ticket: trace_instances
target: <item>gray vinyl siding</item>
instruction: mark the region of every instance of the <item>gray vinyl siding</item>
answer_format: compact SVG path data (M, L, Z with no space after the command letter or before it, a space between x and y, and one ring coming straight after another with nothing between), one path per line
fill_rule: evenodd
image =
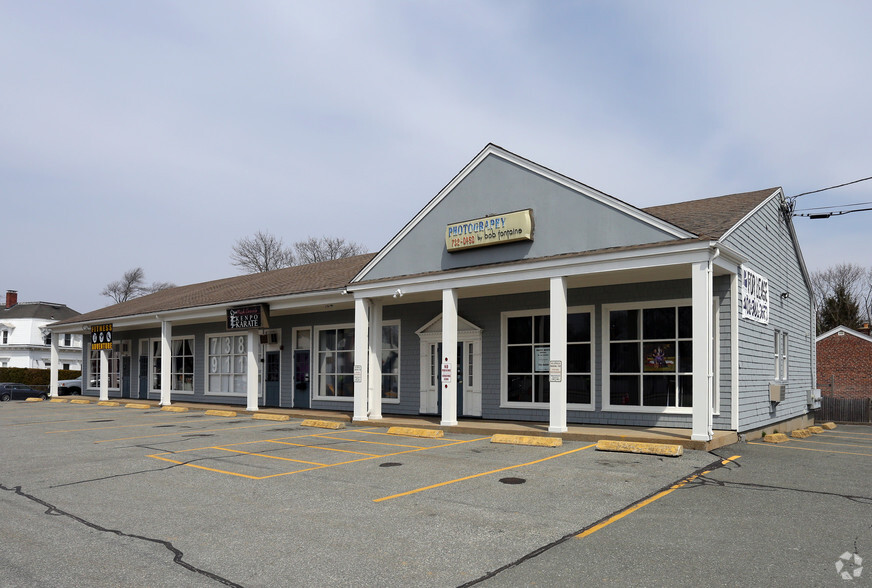
M741 317L741 301L737 300L739 323L739 388L740 400L739 431L746 431L805 414L807 410L807 396L813 385L813 360L814 338L812 315L813 301L802 273L798 255L787 224L790 220L781 213L778 200L773 198L735 230L723 243L749 258L746 267L769 279L770 297L770 323L765 325ZM774 333L777 328L788 333L788 378L785 401L775 404L769 402L769 385L774 379ZM782 298L781 293L788 293L788 298Z
M367 280L445 270L501 262L544 257L558 254L670 240L675 237L638 219L583 194L492 154L487 157L473 170L362 278ZM448 253L444 241L446 225L523 209L533 209L534 240ZM583 228L579 229L579 219L584 219Z

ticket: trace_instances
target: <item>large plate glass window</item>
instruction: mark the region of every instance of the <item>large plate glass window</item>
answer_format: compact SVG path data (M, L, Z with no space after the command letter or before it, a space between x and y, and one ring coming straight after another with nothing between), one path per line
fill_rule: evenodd
M658 305L653 307L608 309L604 311L607 322L608 366L608 403L611 408L634 407L692 408L692 315L690 306L678 305Z
M400 335L400 328L399 324L383 324L382 329L381 354L382 394L383 399L391 401L399 401L399 395Z
M247 359L247 335L221 335L206 337L208 355L207 360L207 393L212 394L235 395L242 396L247 394L247 375L246 371Z
M317 365L318 375L318 384L316 392L318 397L327 399L344 398L353 398L354 392L354 327L330 327L316 329L318 349Z
M171 362L171 390L175 392L187 392L192 393L194 389L194 337L185 337L183 338L173 338L171 342L172 357ZM161 340L152 340L151 369L151 389L158 392L161 388Z
M120 389L120 353L118 345L113 345L112 349L108 351L108 385L109 389ZM100 385L100 368L101 364L100 357L101 350L89 350L89 378L88 387L94 389L99 389Z

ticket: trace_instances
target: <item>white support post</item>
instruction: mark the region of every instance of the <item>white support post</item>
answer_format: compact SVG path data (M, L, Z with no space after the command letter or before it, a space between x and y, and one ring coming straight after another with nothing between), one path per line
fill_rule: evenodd
M58 385L59 379L58 375L59 363L59 334L56 332L51 332L51 345L50 356L51 360L50 373L50 382L49 395L56 398L59 394Z
M99 401L108 401L109 399L108 393L109 375L109 363L108 358L109 350L105 349L100 349L100 370L99 393Z
M369 352L369 369L368 374L369 384L368 388L369 398L369 420L382 419L382 383L381 360L382 338L382 325L383 305L378 302L373 302L371 308L369 334L370 347Z
M692 295L692 318L693 340L692 344L693 362L693 371L692 382L693 388L692 429L691 440L709 441L712 437L712 419L711 400L713 360L712 353L712 284L710 260L692 263L691 291Z
M161 369L160 386L160 406L167 406L171 405L171 383L172 361L172 348L171 344L172 338L172 323L165 320L161 322L161 358L160 365Z
M738 347L739 337L739 314L738 273L730 274L730 342L731 404L731 429L738 432L739 424L740 399L739 392L739 351Z
M368 367L370 362L369 349L371 303L369 299L361 298L355 298L354 365L354 408L353 421L368 421L368 398L369 390Z
M566 281L564 277L552 277L550 283L550 366L559 366L559 382L557 377L549 377L550 381L549 394L550 398L549 411L549 432L561 433L567 431L567 393L566 370L567 340L567 294ZM555 372L550 372L550 376L556 376Z
M259 343L259 338L256 330L249 330L247 334L247 352L246 356L247 366L246 394L247 402L246 410L254 412L258 411L258 402L260 378L260 372L257 352Z
M458 301L456 289L445 289L443 293L442 334L442 356L440 360L442 370L441 387L441 423L444 427L457 425L457 332L458 316L457 311Z

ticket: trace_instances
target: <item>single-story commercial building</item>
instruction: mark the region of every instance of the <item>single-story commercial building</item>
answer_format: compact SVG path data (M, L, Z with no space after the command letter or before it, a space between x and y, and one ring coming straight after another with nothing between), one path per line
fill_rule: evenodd
M868 323L859 331L841 325L816 337L817 369L817 381L821 390L824 395L839 398L852 398L857 399L872 398L872 339Z
M565 432L568 423L687 428L695 440L710 440L713 429L748 431L807 415L814 384L814 313L810 283L782 190L775 188L640 209L498 147L489 144L377 253L174 288L54 323L53 334L88 332L83 375L88 393L101 396L231 403L255 410L261 407L301 407L351 412L355 421L377 420L384 415L438 415L446 427L468 418L548 422L550 432Z

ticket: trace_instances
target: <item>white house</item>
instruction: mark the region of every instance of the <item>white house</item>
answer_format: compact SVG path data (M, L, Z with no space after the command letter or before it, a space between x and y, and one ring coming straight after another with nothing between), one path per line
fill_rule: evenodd
M51 367L51 336L47 325L54 322L71 318L80 314L63 304L47 302L18 302L18 293L13 290L7 290L5 307L0 310L0 367L10 367L47 369ZM58 353L58 369L82 370L82 335L77 333L66 333L59 338Z

